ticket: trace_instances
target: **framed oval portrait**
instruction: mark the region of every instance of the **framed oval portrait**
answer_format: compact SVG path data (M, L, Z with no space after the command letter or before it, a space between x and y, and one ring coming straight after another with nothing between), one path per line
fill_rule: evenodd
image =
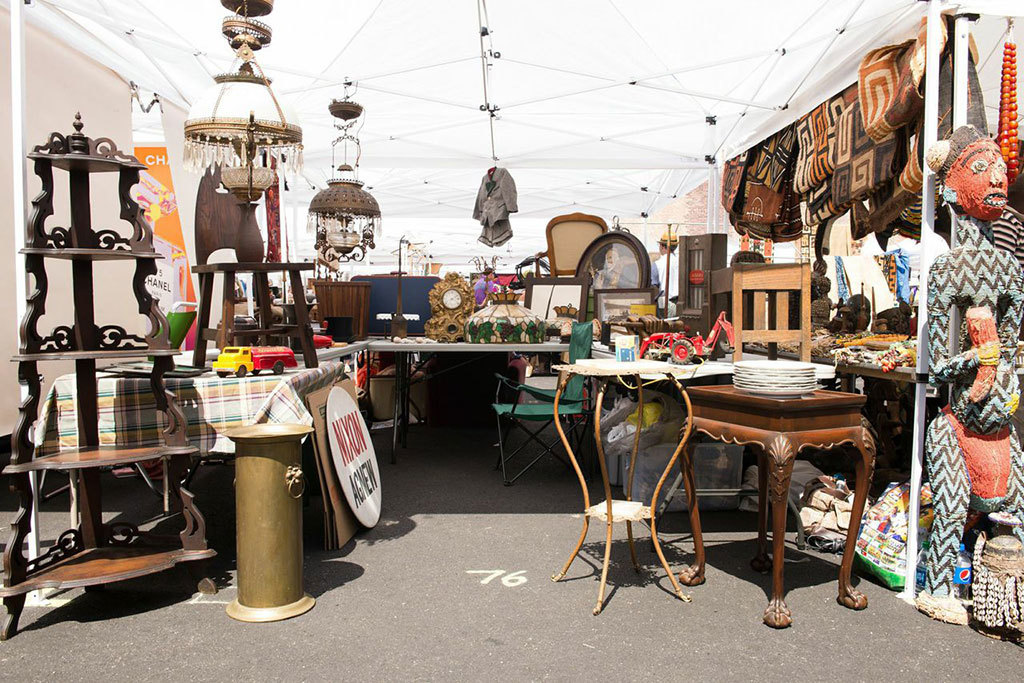
M577 268L576 277L591 277L592 289L638 289L651 287L651 264L649 255L640 240L626 231L612 231L599 236L590 243L583 253Z

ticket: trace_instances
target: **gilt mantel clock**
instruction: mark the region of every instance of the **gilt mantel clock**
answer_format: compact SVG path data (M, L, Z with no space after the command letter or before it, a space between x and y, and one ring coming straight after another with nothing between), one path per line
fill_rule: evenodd
M454 272L450 272L432 288L429 294L429 301L431 308L431 317L425 324L425 335L440 342L455 342L464 338L464 325L469 316L473 313L475 301L472 289L465 278Z

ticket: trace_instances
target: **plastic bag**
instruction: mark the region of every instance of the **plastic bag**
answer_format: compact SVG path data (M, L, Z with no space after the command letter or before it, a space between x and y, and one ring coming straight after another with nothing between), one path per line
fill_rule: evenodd
M664 410L664 408L661 402L656 401L654 402L645 402L643 410L643 429L648 429L660 420ZM630 413L626 420L630 424L636 426L639 420L639 407L631 413Z
M644 398L644 427L641 431L637 453L641 453L660 443L677 442L678 434L683 422L682 408L675 399L659 392L646 391ZM636 434L635 420L631 425L627 417L622 430L616 433L610 433L604 443L606 457L610 472L613 463L619 468L619 486L625 483ZM633 409L629 414L636 415L636 402L631 402ZM656 421L650 421L650 416L657 416Z
M626 420L629 415L636 411L637 403L624 395L609 409L601 412L601 435L602 443L605 447L606 463L610 484L614 486L623 485L620 477L622 470L621 463L622 455L609 454L607 447L614 433L615 440L623 439L623 429L629 429L627 436L633 435L636 426L628 425Z
M742 476L743 447L731 444L715 443L702 443L697 445L694 456L694 473L698 489L738 489ZM655 488L678 444L677 435L673 439L640 451L633 481L632 500L650 503ZM699 498L699 509L703 511L734 509L738 508L739 498L736 494L719 496L703 496ZM681 486L668 506L666 511L684 511L688 509L685 488ZM677 465L669 475L659 495L658 506L663 502L669 488L679 470Z
M906 560L906 538L908 531L909 483L898 485L893 483L867 511L862 522L856 546L855 565L859 572L876 578L884 585L894 590L901 590L905 584ZM930 486L926 483L922 486L920 508L918 543L919 547L930 531L934 515Z

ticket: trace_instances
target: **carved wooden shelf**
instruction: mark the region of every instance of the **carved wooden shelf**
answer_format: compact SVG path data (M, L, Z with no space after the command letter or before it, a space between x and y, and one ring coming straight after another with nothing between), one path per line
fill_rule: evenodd
M112 260L157 259L164 258L161 254L155 251L143 252L124 249L74 248L61 249L53 248L36 248L23 248L20 253L26 255L38 255L49 258L68 260L89 260L93 261Z
M27 592L41 588L95 585L161 571L179 562L205 559L216 554L207 547L204 519L194 504L192 494L181 486L194 449L187 444L185 416L164 384L164 375L174 367L175 350L169 348L167 319L146 287L146 280L158 272L152 230L131 192L146 167L106 138L91 138L83 134L80 115L76 117L74 134L53 133L28 155L43 190L32 200L33 212L26 227L24 260L32 284L20 330L22 352L15 356L19 381L27 388L11 440L11 461L4 471L19 502L3 552L3 578L0 594L7 614L0 630L0 641L15 635ZM166 418L160 447L144 448L103 447L99 444L97 361L151 356L153 365L150 381L156 405ZM160 537L160 549L144 542L157 539L126 523L103 523L101 468L164 459L168 510L180 514L182 529L177 537ZM75 362L76 412L79 448L36 459L31 435L43 393L37 362L55 360ZM65 532L41 557L27 559L24 546L33 524L34 491L28 473L40 470L76 470L80 526ZM110 276L94 269L94 261L134 260L134 273L125 284L135 296L138 312L148 320L149 335L134 335L119 325L96 325L95 280ZM46 265L52 258L71 261L72 283L69 294L62 292L51 295L73 298L73 321L42 335L37 328L50 296ZM132 228L129 236L112 229L93 229L90 173L117 172L119 217ZM70 202L70 227L47 226L47 219L54 215L54 168L67 170Z
M68 449L52 455L35 458L27 462L9 465L3 470L2 474L11 474L39 470L63 470L122 465L153 460L172 455L187 455L198 451L193 447L171 447L161 446L145 448L129 448L114 446L102 446L97 448Z
M65 361L118 359L138 357L173 357L181 352L175 349L117 349L113 350L67 351L49 351L21 354L12 357L12 361L52 361L61 360Z
M111 156L80 155L76 154L56 155L33 152L28 155L29 159L46 159L54 168L58 168L62 171L85 173L117 173L127 168L136 168L141 171L145 169L145 165L138 161L133 157L125 155L119 157Z
M216 553L211 549L190 551L181 548L141 546L109 546L87 549L30 574L21 582L13 586L0 586L0 598L20 595L43 588L69 588L95 585L130 579L166 570L181 562L212 558Z

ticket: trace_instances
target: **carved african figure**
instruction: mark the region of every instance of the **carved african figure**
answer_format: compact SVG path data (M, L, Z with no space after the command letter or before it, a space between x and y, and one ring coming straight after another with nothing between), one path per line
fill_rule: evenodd
M1012 254L996 249L983 234L991 234L988 221L999 216L1006 199L1006 167L995 141L982 137L973 127L965 126L954 131L949 140L937 143L928 150L928 162L942 184L944 202L954 207L957 247L935 259L928 276L928 342L932 384L950 383L950 403L930 425L926 436L926 466L932 489L935 515L927 558L926 586L917 599L917 607L931 617L952 623L967 624L967 612L953 594L953 578L956 559L969 507L984 511L1005 510L1020 517L1024 511L1024 455L1010 420L1018 405L1020 389L1014 367L1014 356L1024 310L1024 274ZM950 311L956 307L965 322L959 331L955 356L950 353Z

